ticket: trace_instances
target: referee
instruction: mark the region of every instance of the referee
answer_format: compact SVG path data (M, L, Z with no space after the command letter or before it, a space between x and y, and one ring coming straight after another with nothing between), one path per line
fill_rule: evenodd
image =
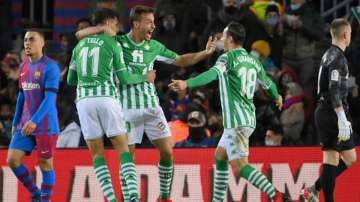
M323 188L325 202L334 202L334 192L336 177L340 175L350 166L356 161L356 156L350 119L348 112L348 104L347 100L348 90L348 82L349 72L346 58L343 51L349 46L351 38L351 25L344 19L340 18L334 20L331 24L330 30L332 39L332 45L325 53L322 58L321 64L318 77L318 86L317 93L320 100L315 112L315 124L321 140L323 153L323 169L320 177L313 186L303 190L303 197L309 201L314 202L319 201L318 196L319 191Z

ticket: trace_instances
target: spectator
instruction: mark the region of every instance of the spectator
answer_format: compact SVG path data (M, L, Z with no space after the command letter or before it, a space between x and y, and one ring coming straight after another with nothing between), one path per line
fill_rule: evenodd
M269 56L271 52L271 50L268 42L263 40L258 40L253 43L251 47L251 52L249 53L259 59L259 60L262 64L266 72L273 76L277 74L278 73L278 69L274 64L271 58L269 58Z
M13 112L9 101L3 101L1 105L0 103L0 147L7 147L10 142L12 135L12 116Z
M281 9L283 13L283 9L280 3L275 2L272 0L253 0L253 2L250 6L251 11L253 11L260 20L264 20L268 17L266 15L267 11L267 7L271 5L272 6L276 6L279 13L280 8Z
M154 38L162 43L167 47L177 53L181 54L185 53L185 45L186 43L185 38L181 32L181 27L178 22L178 20L173 9L167 9L169 10L164 10L160 12L160 24L156 30L154 34ZM172 72L176 71L177 67L175 65L158 62L156 62L155 69L158 69L162 71L157 71L157 78L162 79L169 78Z
M223 3L222 8L218 11L217 16L209 22L204 31L203 36L203 41L205 41L210 34L222 32L225 27L232 21L240 22L245 28L247 33L246 32L247 37L244 43L244 47L246 50L250 50L251 45L254 41L263 39L267 39L267 34L263 25L259 19L249 10L248 6L244 5L242 1L236 0L223 0L222 3Z
M276 67L280 68L281 70L282 64L282 52L284 40L283 34L284 34L283 22L280 19L281 17L278 6L277 6L273 4L269 4L266 8L265 14L264 25L266 30L269 37L269 42L271 51L270 53L270 57L273 61Z
M188 131L188 137L184 140L180 142L176 143L175 147L215 147L217 144L216 138L212 137L208 137L209 130L208 132L206 128L205 129L206 122L206 118L204 113L199 111L194 111L189 114L187 119Z
M180 118L179 117L180 115L185 113L187 105L187 104L191 102L191 100L189 97L187 90L182 90L184 91L173 92L174 94L172 95L176 96L171 102L171 110L170 108L171 114L171 120L175 120Z
M321 39L323 35L323 25L321 16L304 0L291 0L290 6L286 9L286 13L284 17L285 22L284 27L284 37L285 39L283 53L283 67L291 67L296 71L300 78L300 83L306 92L312 92L315 88L315 80L316 82L313 57L315 52L314 47L314 42Z
M257 84L255 95L254 103L256 107L256 119L257 125L254 132L250 137L250 145L255 146L262 146L266 145L266 138L273 137L271 136L267 137L267 133L269 132L269 134L282 135L283 132L281 126L279 118L278 113L271 99L261 87L258 87L259 84Z
M286 91L285 87L286 85L287 84L291 82L299 83L299 79L297 73L291 68L284 68L279 72L278 79L278 89L281 95L285 95Z
M304 125L304 108L302 100L302 96L303 92L301 86L296 83L292 82L287 84L286 85L286 93L284 103L283 110L280 117L280 121L283 129L284 134L284 139L287 145L302 145L301 139L301 135Z
M265 146L281 146L282 144L283 137L281 133L277 133L276 131L270 129L266 131L265 138Z

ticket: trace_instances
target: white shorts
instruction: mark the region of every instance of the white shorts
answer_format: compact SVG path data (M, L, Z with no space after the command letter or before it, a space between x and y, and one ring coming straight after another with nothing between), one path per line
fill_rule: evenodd
M161 107L154 107L156 108L140 109L124 109L123 112L129 129L128 134L128 144L130 145L137 144L141 143L143 137L144 131L147 136L151 141L164 138L171 136L171 133L168 124Z
M249 138L252 133L253 133L254 129L249 127L240 127L236 128L225 128L221 138L218 144L218 147L221 147L225 149L228 157L229 162L230 161L244 157L247 157L249 154Z
M86 98L79 100L76 104L79 116L81 127L82 132L84 136L84 139L88 140L101 138L105 133L107 137L111 137L121 135L126 135L127 131L123 114L121 110L119 102L115 99L110 97L95 97L91 98Z

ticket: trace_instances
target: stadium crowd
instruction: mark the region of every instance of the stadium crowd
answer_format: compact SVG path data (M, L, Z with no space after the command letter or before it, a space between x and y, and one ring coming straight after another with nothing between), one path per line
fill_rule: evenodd
M255 98L257 122L257 127L250 139L250 145L257 146L301 146L320 145L313 121L313 116L316 100L317 75L322 54L330 45L330 36L327 24L319 14L313 1L299 0L293 0L285 7L278 1L256 0L156 0L154 6L156 10L155 14L157 26L153 38L179 54L198 51L203 49L209 35L219 38L226 25L232 21L240 22L246 28L247 36L244 47L261 61L265 70L277 85L280 92L284 99L284 107L280 112L271 101L269 96L262 89L257 87ZM167 89L171 79L186 79L210 68L223 49L219 46L212 57L191 67L179 68L169 64L157 63L154 66L157 71L156 85L161 104L172 131L172 138L175 143L175 147L215 147L222 132L222 119L220 110L219 89L217 82L211 83L205 87L182 91L176 93ZM47 40L44 51L47 55L57 61L61 68L61 82L57 102L62 133L58 141L58 147L74 147L85 146L85 142L82 137L75 105L75 89L66 83L67 72L72 50L77 42L75 32L91 25L91 19L79 19L72 33L61 33L60 40ZM0 147L7 147L11 138L11 129L18 87L19 66L24 58L22 47L22 41L15 37L11 46L4 52L0 52L1 61L0 68ZM360 32L358 28L358 23L354 21L352 43L346 52L351 74L349 86L352 90L349 99L350 110L353 120L353 129L356 134L360 133L360 102L359 92L360 70L360 60L356 60L360 55ZM112 7L114 2L110 0L100 1L97 6L103 6ZM143 141L142 147L147 147L152 144L148 141ZM359 136L355 135L355 142L359 144ZM2 29L6 23L1 22Z

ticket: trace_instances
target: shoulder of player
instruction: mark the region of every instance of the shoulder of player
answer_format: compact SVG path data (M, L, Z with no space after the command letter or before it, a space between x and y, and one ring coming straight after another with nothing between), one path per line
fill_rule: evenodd
M60 72L60 67L58 63L54 60L46 56L46 61L47 59L46 63L45 72L46 70L56 72Z
M343 52L340 48L333 46L332 46L324 53L323 60L325 60L326 64L330 64L337 61L339 58L344 57L345 57Z

